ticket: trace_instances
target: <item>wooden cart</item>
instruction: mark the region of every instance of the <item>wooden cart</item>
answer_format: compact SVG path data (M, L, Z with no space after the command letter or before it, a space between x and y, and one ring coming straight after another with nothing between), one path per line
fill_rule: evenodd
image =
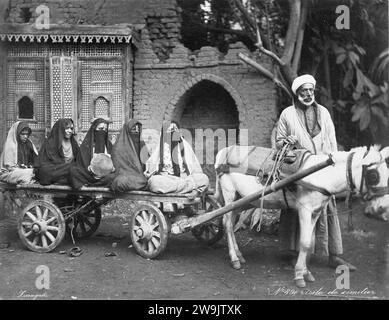
M221 216L230 211L245 208L254 201L268 194L281 189L308 175L334 163L331 156L326 160L307 169L301 170L278 182L274 182L263 190L244 197L221 208L210 193L205 193L200 196L196 193L184 194L158 194L145 191L134 191L123 193L113 193L109 188L98 188L84 187L76 191L70 187L57 185L43 186L34 184L13 186L5 184L0 184L0 192L7 192L14 193L21 191L26 194L27 198L42 195L42 199L34 199L22 208L18 222L18 230L21 240L29 250L40 252L48 252L56 248L63 238L66 232L83 237L88 237L96 231L100 223L101 217L101 206L115 199L131 200L137 203L129 216L130 233L133 245L138 253L145 258L154 258L163 252L166 246L169 233L180 234L190 230L197 239L208 244L217 243L223 236ZM165 203L188 205L194 209L195 216L176 220L175 214L169 215L162 209Z
M210 192L201 195L197 193L181 194L158 194L146 191L134 191L122 193L115 193L107 188L83 187L79 190L75 190L68 186L56 185L44 186L37 184L13 185L0 183L0 192L9 194L8 198L18 202L22 199L26 204L21 206L18 222L18 233L23 244L29 249L36 252L49 252L55 249L63 239L66 233L75 238L83 238L90 237L97 229L101 220L101 206L113 200L120 199L134 201L128 203L128 220L132 243L138 254L146 258L155 258L163 252L166 246L171 224L179 219L177 206L182 204L189 208L193 215L198 215L217 208L217 203L213 200ZM193 229L192 234L200 241L209 245L216 243L223 237L223 231L221 219L217 219ZM174 212L164 212L164 206L168 203L173 204Z

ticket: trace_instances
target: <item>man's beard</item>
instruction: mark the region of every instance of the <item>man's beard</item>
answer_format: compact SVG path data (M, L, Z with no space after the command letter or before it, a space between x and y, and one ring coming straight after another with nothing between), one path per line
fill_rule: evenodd
M310 98L303 98L300 96L298 96L298 99L300 103L306 106L308 106L312 105L315 100L315 98L313 94Z

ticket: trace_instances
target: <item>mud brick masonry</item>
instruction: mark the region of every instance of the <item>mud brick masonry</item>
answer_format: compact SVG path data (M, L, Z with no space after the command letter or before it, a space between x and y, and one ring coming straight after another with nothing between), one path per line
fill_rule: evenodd
M106 116L111 118L113 134L117 133L126 118L137 117L143 124L145 129L159 129L164 119L174 119L180 121L182 127L192 130L196 128L227 129L249 129L249 144L269 146L271 131L277 116L274 84L237 58L237 54L242 51L271 69L270 62L266 57L253 55L242 43L231 44L227 53L223 54L213 47L204 47L196 51L191 51L180 42L181 9L174 0L81 0L77 1L61 0L0 0L0 134L3 144L8 129L15 120L22 119L33 121L33 139L39 146L53 123L60 117L72 117L75 122L80 142L94 116ZM36 8L43 4L49 8L50 29L36 29L35 22L37 17ZM151 134L146 140L152 149L156 137Z

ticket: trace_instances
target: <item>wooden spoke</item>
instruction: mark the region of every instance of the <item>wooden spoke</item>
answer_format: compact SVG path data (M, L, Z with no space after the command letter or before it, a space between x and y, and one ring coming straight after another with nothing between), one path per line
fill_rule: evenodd
M53 226L47 226L47 230L52 231L57 231L58 233L59 229L60 228Z
M156 249L159 247L160 243L155 237L152 237L151 240L153 244Z
M155 216L153 215L155 214L150 213L148 221L148 224L152 224L152 222Z
M42 246L45 248L49 247L48 246L46 236L43 234L41 234L41 236Z
M153 238L154 237L158 237L160 240L161 236L160 232L154 231L152 233Z
M45 232L46 237L50 239L51 242L54 242L55 241L55 237L48 231Z
M91 222L87 217L84 221L91 229L93 225Z
M48 208L44 208L46 209L44 210L42 219L45 220L46 220L49 212Z
M149 255L150 253L151 255L154 250L153 246L151 241L147 241L148 251Z
M31 229L30 231L29 231L25 233L24 234L24 235L26 238L30 236L33 232Z
M36 206L35 208L38 220L41 220L43 215L41 210L39 206Z
M51 217L50 219L46 221L47 226L48 225L53 222L58 218L56 217Z
M38 221L37 220L37 219L31 212L27 211L25 214L34 222Z
M144 209L141 213L142 218L144 222L147 222L148 220L148 214Z
M144 219L140 216L136 216L136 219L139 224L143 224L144 223Z

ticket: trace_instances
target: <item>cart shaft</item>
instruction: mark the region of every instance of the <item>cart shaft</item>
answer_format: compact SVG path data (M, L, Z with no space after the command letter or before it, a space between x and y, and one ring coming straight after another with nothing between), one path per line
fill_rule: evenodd
M191 229L225 214L233 210L239 209L258 199L271 193L279 190L290 184L326 167L330 165L334 164L333 160L330 156L327 160L311 167L297 172L286 178L270 185L265 188L264 190L256 192L246 196L223 207L207 213L194 217L188 219L182 220L176 223L172 224L171 231L174 234L178 234L186 232Z

